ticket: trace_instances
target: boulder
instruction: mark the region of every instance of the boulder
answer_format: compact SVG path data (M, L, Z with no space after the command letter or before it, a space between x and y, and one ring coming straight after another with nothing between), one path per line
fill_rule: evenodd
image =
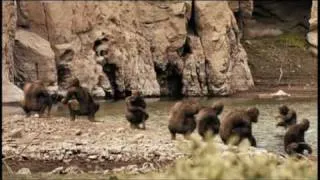
M314 47L317 47L318 45L318 32L316 31L311 31L313 32L309 32L307 35L307 40L309 43L310 44Z
M16 31L15 37L14 58L15 72L15 76L20 82L24 81L28 81L41 80L47 84L52 83L57 81L57 76L55 60L55 55L51 47L49 42L41 37L35 33L20 29Z
M195 1L195 6L196 12L195 16L197 24L198 31L201 41L207 63L207 68L208 94L228 95L238 90L246 90L254 85L251 73L248 65L246 52L240 43L239 31L237 25L233 12L229 9L228 2L222 1Z
M17 15L16 11L15 2L13 1L4 1L2 5L3 14L2 23L2 77L3 83L5 79L6 80L12 82L13 82L14 78L14 63L13 58L14 38L16 29Z
M11 103L20 102L24 97L23 91L16 86L12 83L6 80L3 80L2 83L2 103Z

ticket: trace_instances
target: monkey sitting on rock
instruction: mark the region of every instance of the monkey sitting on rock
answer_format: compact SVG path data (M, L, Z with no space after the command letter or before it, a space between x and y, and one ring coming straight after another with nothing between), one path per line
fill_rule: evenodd
M94 121L95 114L99 109L99 104L95 103L92 97L86 89L80 86L80 83L78 78L74 78L71 82L69 87L68 88L66 97L62 100L62 103L67 104L70 112L70 117L73 122L77 116L75 115L82 116L86 115L90 121Z
M297 122L297 117L296 113L293 109L289 109L286 105L282 105L279 107L279 111L280 115L279 115L275 118L280 118L280 120L277 124L276 127L281 126L285 128L286 129L290 126L296 124Z
M312 153L312 149L305 141L304 137L305 131L307 131L309 128L310 124L309 120L305 119L304 119L298 124L297 124L290 126L285 134L284 139L284 144L285 152L289 154L289 155L296 154L303 154L304 150L307 150L310 155Z
M183 100L178 102L170 109L169 122L168 128L171 134L171 139L174 140L176 139L176 134L183 134L185 138L189 138L187 137L194 131L196 127L196 123L195 116L199 111L201 108L200 104L195 100Z
M219 102L210 107L205 107L200 110L196 116L196 120L198 124L198 132L200 136L204 139L204 138L207 133L218 134L219 132L220 125L220 121L218 117L222 112L224 107L224 104L220 102Z
M253 107L246 110L242 109L235 110L226 115L222 121L221 122L220 129L219 133L222 140L225 144L231 142L229 142L230 138L234 136L238 138L238 141L233 141L234 145L239 145L242 140L244 139L248 139L251 145L256 147L256 140L253 135L252 132L252 123L257 123L258 121L259 111L257 108Z
M140 129L146 129L145 121L149 118L149 116L145 109L146 109L146 104L144 100L139 91L134 91L131 96L127 97L126 100L126 112L125 116L126 118L130 123L131 128L139 128L139 125L142 124L142 128Z

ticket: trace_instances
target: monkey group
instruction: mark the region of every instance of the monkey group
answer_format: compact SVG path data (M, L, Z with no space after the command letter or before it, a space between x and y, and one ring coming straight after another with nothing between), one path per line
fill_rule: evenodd
M168 127L172 140L176 139L176 134L182 134L186 138L197 128L199 134L204 140L207 134L219 135L224 144L229 144L238 145L245 139L249 140L250 145L256 147L257 143L252 131L252 123L257 123L260 112L258 108L254 107L251 107L247 109L235 109L224 116L224 118L220 121L219 115L221 114L224 108L223 103L219 102L210 107L202 106L195 100L182 100L173 105L170 111ZM297 154L304 154L305 149L310 154L312 153L312 149L310 145L305 142L304 134L308 129L310 124L309 120L304 119L299 123L297 125L297 117L296 113L293 109L289 109L286 105L279 106L279 113L280 115L275 118L280 118L280 120L275 127L282 126L287 130L284 137L284 151L290 155Z
M209 135L219 135L224 144L228 144L239 145L245 138L249 141L251 145L256 147L257 143L252 131L252 123L257 123L260 111L255 107L251 107L247 109L235 109L230 112L220 121L219 115L223 112L224 104L219 101L211 106L204 106L194 99L187 99L179 101L172 106L169 113L168 129L171 135L171 139L175 140L177 134L181 134L187 139L196 128L198 133L204 140ZM42 118L46 109L48 118L53 104L60 102L68 106L71 121L75 121L76 116L88 116L89 121L95 121L95 115L99 108L99 104L94 101L87 89L81 86L78 78L73 78L68 85L66 97L56 94L49 94L43 82L39 81L25 84L23 89L24 93L24 99L21 104L24 111L29 117L31 111L35 111L39 113ZM276 125L276 127L280 126L285 128L286 132L284 138L284 151L289 154L303 154L305 150L311 155L313 149L305 141L304 134L308 129L310 125L309 120L304 119L298 124L296 112L285 105L279 106L279 115L275 117L280 120ZM140 129L146 129L146 120L150 117L146 110L147 105L144 99L141 95L140 91L133 91L131 96L125 99L126 104L125 117L130 124L131 128Z

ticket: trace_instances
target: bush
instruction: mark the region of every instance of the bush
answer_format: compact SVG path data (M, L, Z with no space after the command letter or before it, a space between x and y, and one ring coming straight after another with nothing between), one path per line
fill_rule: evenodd
M142 176L137 179L215 179L289 179L317 179L317 168L316 163L308 160L302 159L299 160L294 158L282 158L277 155L269 153L260 153L251 151L245 144L236 149L240 152L225 151L221 153L212 142L206 143L202 143L196 140L191 140L191 158L177 160L173 167L168 168L164 173L155 173Z
M303 49L304 49L307 44L305 38L302 36L296 33L287 33L282 35L281 35L277 41L280 45L284 46L293 47L297 47Z

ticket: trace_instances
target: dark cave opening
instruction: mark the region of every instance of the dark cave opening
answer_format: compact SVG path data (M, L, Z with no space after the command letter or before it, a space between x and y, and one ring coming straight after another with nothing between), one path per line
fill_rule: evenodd
M59 62L63 61L64 62L68 62L72 61L74 55L74 51L70 49L67 49L61 56L60 54L59 61Z
M182 90L183 86L182 79L182 75L177 66L171 63L169 63L164 67L166 68L161 68L160 66L155 64L155 69L157 77L158 82L160 86L160 95L163 96L169 96L167 97L178 99L183 97Z
M195 12L196 14L195 9L195 0L192 0L191 12L191 16L189 22L188 20L187 28L188 34L192 34L196 36L198 36L199 35L197 29L196 19L195 16L196 16Z
M298 30L303 32L308 31L309 27L309 23L308 21L310 17L311 10L312 4L312 0L298 1L282 1L273 0L269 1L254 1L254 9L252 15L255 20L261 23L268 24L273 24L285 31L294 31Z
M124 97L123 93L120 91L119 90L118 84L116 82L116 76L118 69L118 68L115 64L107 63L103 66L103 70L106 74L108 78L111 85L112 89L114 93L113 97L115 100L120 99Z
M69 67L67 66L69 65L63 64L59 64L57 67L58 84L59 85L65 87L67 86L67 79L71 77L71 71Z
M104 42L108 42L109 40L109 39L105 37L101 39L99 39L94 42L93 48L94 52L95 50L96 56L101 56L104 54L98 54L97 47L104 43Z

